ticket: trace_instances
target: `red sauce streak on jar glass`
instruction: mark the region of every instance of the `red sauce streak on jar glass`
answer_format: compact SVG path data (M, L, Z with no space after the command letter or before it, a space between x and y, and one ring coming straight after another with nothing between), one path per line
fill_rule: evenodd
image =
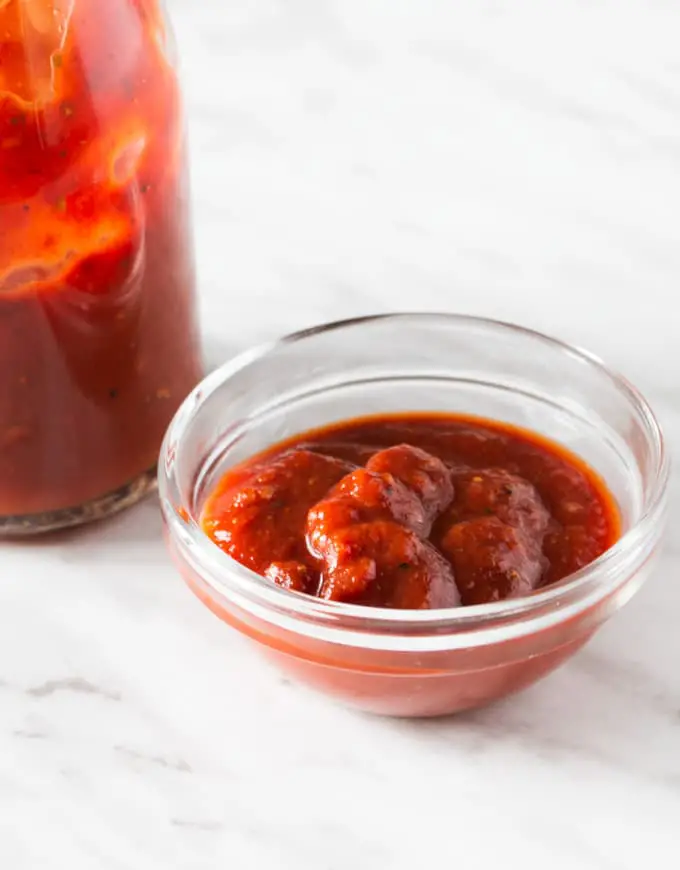
M175 409L201 376L195 306L182 113L170 39L157 0L0 0L0 517L0 530L17 517L40 526L39 516L74 508L129 484L154 466L162 435Z
M351 421L302 435L253 458L226 473L208 499L201 519L205 533L234 559L286 589L334 601L391 608L430 609L482 604L520 597L558 581L593 561L616 541L620 533L619 514L612 497L596 474L574 455L544 438L505 424L451 415L417 414Z

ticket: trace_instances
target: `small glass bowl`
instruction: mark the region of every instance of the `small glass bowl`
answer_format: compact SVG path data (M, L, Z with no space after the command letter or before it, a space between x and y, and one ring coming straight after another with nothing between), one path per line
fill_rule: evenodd
M662 535L669 467L661 430L647 402L629 383L588 354L533 331L486 319L439 314L394 314L329 324L302 332L244 354L212 373L188 396L169 427L160 457L159 486L169 548L190 588L220 618L254 640L284 670L312 686L364 710L395 716L435 716L481 705L533 683L571 656L613 612L629 599L648 575ZM623 535L617 544L586 568L523 599L462 608L425 611L392 610L329 602L281 589L231 559L203 534L198 523L207 494L226 468L271 445L310 428L365 415L412 411L446 411L496 419L527 428L563 443L603 476L620 507Z

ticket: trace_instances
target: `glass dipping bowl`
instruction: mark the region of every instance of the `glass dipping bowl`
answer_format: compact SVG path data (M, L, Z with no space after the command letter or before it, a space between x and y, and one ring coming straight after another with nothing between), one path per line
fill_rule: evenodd
M627 602L649 574L662 535L669 467L662 434L651 408L637 390L591 355L527 329L480 318L440 314L395 314L322 325L241 355L207 377L185 400L166 433L159 466L160 496L170 550L191 590L220 618L249 637L288 674L351 705L375 713L398 716L436 716L482 705L532 684L574 654L610 615ZM361 416L408 411L453 412L504 421L532 430L568 446L603 477L621 508L622 539L592 564L554 585L521 599L453 609L406 611L329 602L282 589L231 559L202 532L198 522L207 496L225 469L272 445L308 429Z

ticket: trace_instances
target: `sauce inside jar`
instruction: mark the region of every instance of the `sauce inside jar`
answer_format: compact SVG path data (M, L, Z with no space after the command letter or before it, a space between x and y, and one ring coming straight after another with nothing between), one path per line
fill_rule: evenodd
M56 4L47 0L7 0L0 2L0 384L0 532L33 526L55 527L79 521L78 507L125 489L133 494L135 482L151 476L164 430L180 402L201 376L180 94L172 60L172 44L158 0L73 0Z
M410 609L430 609L481 604L521 597L558 581L592 562L612 545L620 535L620 518L614 499L596 473L568 450L534 433L495 421L446 414L406 414L353 420L299 435L227 471L208 498L200 521L206 534L234 559L286 589L329 600L371 606Z

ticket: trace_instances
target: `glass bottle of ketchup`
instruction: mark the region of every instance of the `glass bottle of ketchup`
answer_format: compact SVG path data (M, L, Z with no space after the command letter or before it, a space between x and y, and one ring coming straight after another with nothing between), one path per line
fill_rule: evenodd
M157 456L163 433L180 401L201 377L182 112L171 37L159 0L0 0L0 536L56 529L102 517L136 501L154 485Z

